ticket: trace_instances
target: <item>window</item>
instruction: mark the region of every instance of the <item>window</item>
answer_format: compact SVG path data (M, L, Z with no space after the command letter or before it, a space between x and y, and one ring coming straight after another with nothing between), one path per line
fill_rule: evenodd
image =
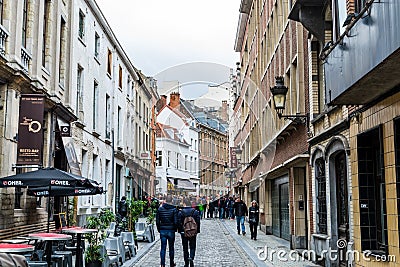
M179 162L180 154L178 153L176 153L176 166L175 164L177 170L178 168L179 170Z
M395 154L396 174L396 179L397 199L397 205L398 213L397 211L398 217L398 229L400 229L400 119L396 119L394 122L394 132L395 140L394 144L395 148ZM399 245L400 243L400 234L399 236Z
M94 45L95 49L94 52L94 56L97 58L99 56L100 46L100 38L98 34L97 33L96 31L95 36L95 41Z
M184 166L185 170L188 170L188 155L185 155L185 159Z
M42 65L43 67L47 67L46 64L46 53L48 33L48 23L50 8L50 2L47 0L44 3L44 7L43 24L42 43ZM1 10L2 8L2 0L0 0L1 4ZM2 9L0 12L2 13Z
M122 79L123 81L122 76L122 68L119 64L119 80L118 85L121 90L122 88Z
M85 33L85 16L81 9L79 12L79 25L78 34L79 38L81 38L83 40Z
M156 151L156 166L162 166L162 151Z
M75 109L76 114L78 114L82 107L81 102L82 104L82 100L83 94L82 96L83 88L83 68L79 65L78 64L77 73L77 82L76 101L76 111Z
M94 82L93 91L93 130L94 132L97 128L98 112L98 101L99 95L98 84L95 80Z
M27 40L27 36L28 18L28 0L23 0L23 8L22 25L22 45L25 49L27 44L26 42Z
M121 124L122 114L121 115L122 111L122 110L120 106L118 106L117 109L117 141L118 139L117 143L120 147L122 134L121 131L122 122Z
M170 159L171 153L169 150L167 153L167 167L170 167Z
M327 234L327 218L326 195L326 185L325 166L324 162L326 162L321 158L316 160L315 165L316 190L317 194L316 198L317 206L317 232L321 234Z
M106 138L110 139L111 127L111 100L109 95L107 93L106 96L106 130L105 134Z
M360 219L361 237L361 247L363 251L369 250L376 254L388 254L388 248L387 223L386 198L386 191L385 186L383 148L382 127L357 135L358 168L359 190Z
M111 74L112 70L112 54L111 50L108 49L107 65L107 72L111 77L112 72Z
M130 85L131 79L129 75L128 74L127 83L127 88L126 86L127 90L127 97L129 100L130 94Z
M65 69L66 59L66 37L67 39L66 32L66 23L64 19L62 18L61 17L60 32L60 44L59 52L60 50L59 57L59 84L63 86L66 84L64 84L65 80L65 75L66 67Z

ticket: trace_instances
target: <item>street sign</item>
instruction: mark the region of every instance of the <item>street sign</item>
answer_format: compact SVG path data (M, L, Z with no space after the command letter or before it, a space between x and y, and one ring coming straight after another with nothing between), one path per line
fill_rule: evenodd
M60 135L63 137L71 137L71 129L70 125L62 125L64 126L60 126Z

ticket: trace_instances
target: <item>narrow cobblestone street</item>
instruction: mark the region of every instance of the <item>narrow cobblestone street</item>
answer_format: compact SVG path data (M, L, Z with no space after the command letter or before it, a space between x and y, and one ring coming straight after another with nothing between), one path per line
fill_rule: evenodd
M198 236L196 254L194 262L195 266L221 266L225 267L232 266L255 266L254 264L245 252L240 248L227 229L223 226L219 220L208 220L206 219L201 221L201 232ZM132 266L147 266L151 267L160 266L160 258L159 254L160 250L160 240L151 248L151 250ZM176 233L175 248L175 261L178 267L184 266L183 254L180 235ZM166 264L167 267L169 262L168 250L167 251Z
M257 266L300 266L304 267L313 266L318 266L311 262L301 258L299 254L293 252L292 257L297 255L296 260L290 259L290 255L289 242L271 235L266 235L260 231L256 241L250 239L248 227L246 222L247 236L237 235L236 230L236 220L203 219L201 222L201 232L198 236L195 262L195 266L203 267L214 266L238 267ZM158 239L154 245L148 248L150 244L141 243L139 251L139 256L132 262L123 266L160 266L160 242ZM183 255L180 235L176 234L175 247L175 261L178 267L184 266ZM267 254L260 254L261 257L266 257L266 260L260 260L258 255L261 249L265 249L266 245L268 248ZM279 260L277 255L280 250L286 256ZM166 262L169 267L168 249L167 251Z

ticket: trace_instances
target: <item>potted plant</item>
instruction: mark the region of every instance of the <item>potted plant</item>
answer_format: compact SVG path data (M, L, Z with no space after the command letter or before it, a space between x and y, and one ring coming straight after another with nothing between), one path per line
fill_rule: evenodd
M89 216L86 220L87 224L87 228L92 229L97 229L98 231L94 233L85 235L88 242L88 246L85 253L85 259L86 267L101 267L103 259L102 253L103 245L104 241L106 237L106 230L115 217L111 210L106 209L102 209L99 215Z
M138 246L137 241L137 237L135 228L136 222L137 222L139 217L143 214L143 210L146 203L146 202L138 200L133 200L129 199L127 200L128 208L128 224L129 230L133 232L136 247Z

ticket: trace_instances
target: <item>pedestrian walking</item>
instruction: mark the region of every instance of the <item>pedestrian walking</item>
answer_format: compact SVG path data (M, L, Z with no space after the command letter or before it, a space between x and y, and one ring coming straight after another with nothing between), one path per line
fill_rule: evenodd
M171 205L172 201L172 196L168 195L166 198L166 202L161 205L156 214L156 225L157 229L160 234L161 245L160 256L161 267L165 267L166 247L168 242L169 247L169 251L170 265L172 267L176 266L174 260L174 251L175 233L178 227L178 212L175 206Z
M250 208L249 209L248 215L250 231L251 235L251 239L257 240L257 229L259 221L259 208L257 202L254 200L253 200Z
M219 217L219 219L224 219L224 214L225 202L225 198L223 196L219 199L218 203Z
M245 217L247 214L247 207L245 203L238 197L235 202L233 206L234 209L234 213L236 217L237 227L238 234L240 235L240 230L242 230L242 234L244 235L246 234L244 220L245 222Z
M179 223L178 225L178 229L181 235L185 267L194 267L194 261L196 246L196 238L198 233L200 233L200 213L196 209L192 208L192 204L188 198L184 198L184 206L180 212L179 210L178 219Z
M127 215L128 210L127 206L126 197L124 196L122 196L120 201L118 205L118 213L121 217L121 219L126 217Z

